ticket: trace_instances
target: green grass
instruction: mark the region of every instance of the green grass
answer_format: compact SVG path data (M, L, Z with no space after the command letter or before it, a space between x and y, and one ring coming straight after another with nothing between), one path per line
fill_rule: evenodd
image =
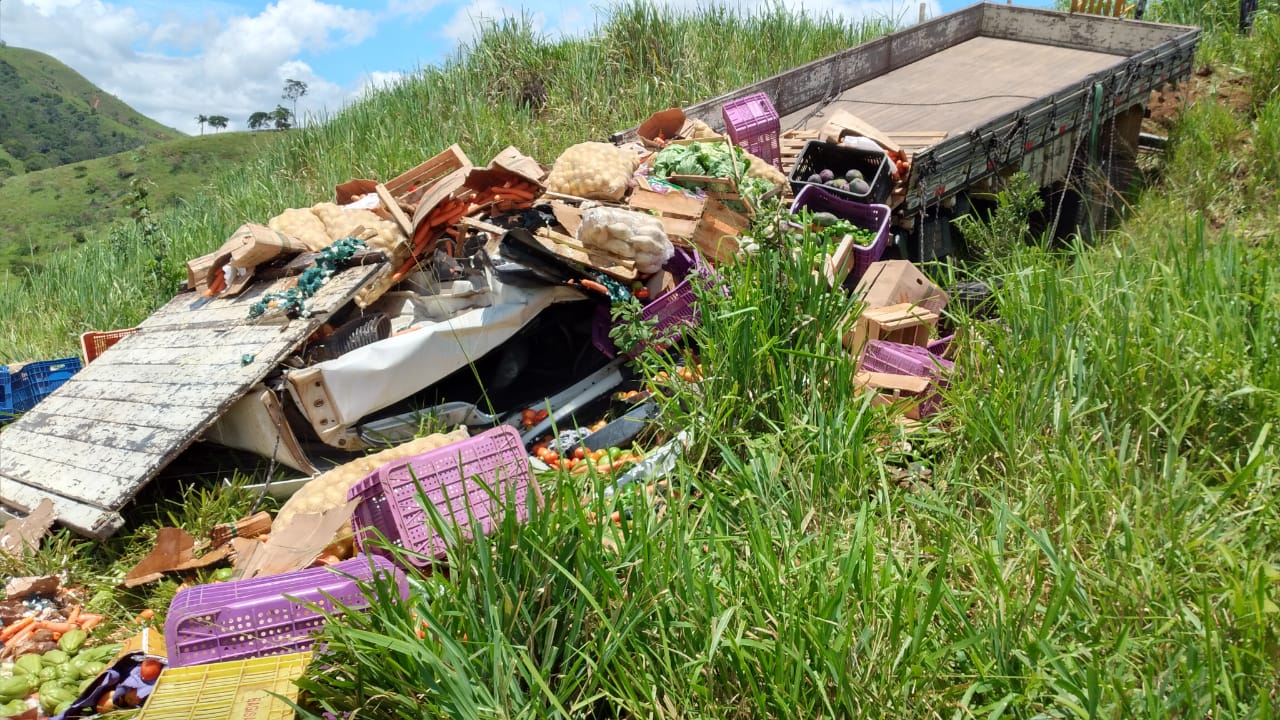
M243 221L263 222L286 208L307 206L332 197L332 187L353 177L388 179L458 141L475 161L482 162L510 143L549 163L564 147L588 139L606 139L609 133L638 123L656 108L688 104L838 50L884 31L888 24L856 25L774 11L749 20L727 10L710 10L687 20L645 6L630 6L613 15L592 41L552 42L536 37L526 21L487 27L474 46L439 69L426 69L412 82L373 95L321 126L292 132L261 157L217 179L210 193L158 218L161 235L167 239L165 282L155 283L147 267L156 253L135 233L111 239L91 236L79 251L48 258L41 271L0 280L0 317L13 320L0 329L0 362L67 355L74 352L80 332L132 326L169 298L184 274L182 262L217 247ZM547 104L540 112L523 107L518 96L525 80L540 77L547 86Z
M0 267L19 274L40 266L50 256L107 234L112 225L129 218L134 179L147 184L151 209L175 208L191 198L227 168L243 165L281 137L280 133L240 133L212 134L154 142L130 151L7 178L0 187Z
M48 55L24 48L0 46L0 95L6 99L0 114L0 178L133 149L148 142L176 138L183 134L141 115L113 96L101 90L70 68Z
M493 537L452 547L449 572L417 579L407 604L375 592L372 611L328 626L323 667L303 681L307 711L382 718L611 717L757 718L762 717L1275 717L1280 699L1280 453L1274 421L1280 417L1280 226L1272 181L1280 119L1275 102L1216 103L1212 86L1172 130L1156 185L1139 194L1120 226L1091 245L1049 250L1007 238L989 259L948 270L959 278L1001 279L995 322L959 316L958 367L945 411L911 434L856 392L839 332L856 303L815 286L810 272L818 249L810 238L795 253L767 251L720 273L730 292L704 293L702 326L691 336L707 375L700 388L677 383L664 406L665 429L689 428L694 442L673 474L664 512L624 492L634 514L625 534L591 521L579 498L608 510L602 480L541 476L546 503L523 527L506 521ZM803 58L764 59L762 48L795 47L816 54L852 35L797 19L727 20L712 11L686 21L625 8L595 41L547 47L513 26L483 36L474 54L275 146L213 195L162 218L174 259L206 246L239 222L317 197L347 175L385 177L458 138L477 159L510 141L539 156L636 121L646 108L695 99ZM45 289L68 309L36 303L6 339L33 349L55 348L81 312L99 323L136 317L165 293L151 281L82 289L73 266L53 263L20 290L0 291L0 308L24 308L22 293ZM62 565L97 588L109 586L167 515L164 507L134 520L122 537L105 544L76 543L63 535L27 564ZM254 499L233 490L172 499L175 519L196 529L245 511ZM1275 36L1265 30L1243 41L1216 30L1203 61L1271 56ZM549 107L538 118L509 99L526 71L557 79ZM77 254L128 280L148 254L126 243L116 255L92 241ZM170 582L139 597L99 591L126 619L143 604L159 606L175 586ZM996 232L1022 233L1019 218L999 218ZM649 356L645 372L669 371L672 360ZM653 44L617 39L632 24ZM439 126L404 121L433 109ZM711 30L725 19L731 43Z

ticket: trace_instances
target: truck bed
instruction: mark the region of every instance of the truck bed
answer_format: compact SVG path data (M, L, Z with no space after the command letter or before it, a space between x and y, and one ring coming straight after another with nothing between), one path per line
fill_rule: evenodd
M820 129L834 110L845 110L886 131L943 131L952 136L973 130L1043 96L1072 85L1077 85L1092 75L1119 62L1125 56L1021 41L978 36L841 92L833 101L806 106L780 119L783 129Z
M1130 118L1145 105L1151 90L1189 76L1200 29L988 2L943 15L684 108L686 116L723 130L722 105L754 93L766 93L779 114L781 130L819 131L834 110L846 110L887 134L913 134L925 140L912 144L912 171L892 202L899 217L919 213L1008 168L1019 166L1044 186L1062 179L1079 149L1122 114ZM615 143L636 140L635 127L612 135Z

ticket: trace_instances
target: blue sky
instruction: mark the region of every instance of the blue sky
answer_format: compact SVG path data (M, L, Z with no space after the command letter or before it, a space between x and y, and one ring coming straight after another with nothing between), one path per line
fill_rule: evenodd
M184 132L198 133L195 115L221 114L231 118L231 129L242 129L249 113L276 107L285 79L296 78L308 83L309 93L297 106L300 117L335 111L373 87L442 60L472 38L477 22L525 13L539 30L551 37L586 34L609 3L525 2L518 0L167 0L0 0L0 38L9 44L48 52L140 111ZM888 15L910 21L917 17L919 0L720 0L746 10L777 2L813 13L832 13L852 18ZM926 0L930 16L971 4L965 0ZM671 11L715 0L654 0ZM1023 0L1019 4L1049 5L1048 0Z

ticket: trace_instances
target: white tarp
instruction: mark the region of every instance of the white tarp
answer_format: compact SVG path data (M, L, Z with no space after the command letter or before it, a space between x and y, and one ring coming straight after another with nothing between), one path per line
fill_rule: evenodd
M393 326L402 326L406 317L425 319L408 331L371 344L314 366L322 375L340 425L349 428L369 414L393 404L437 382L501 345L552 303L583 300L581 292L565 286L518 287L501 283L496 278L489 280L489 288L470 290L469 284L446 295L423 297L404 292L384 299L383 309L401 321L393 320Z

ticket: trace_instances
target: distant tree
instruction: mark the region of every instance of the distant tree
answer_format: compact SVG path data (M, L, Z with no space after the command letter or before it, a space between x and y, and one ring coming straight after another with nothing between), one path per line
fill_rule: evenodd
M207 118L208 125L217 130L226 129L230 119L225 116L216 115L212 115Z
M273 118L271 113L258 111L251 114L247 121L247 126L252 130L259 130L269 127Z
M271 120L273 121L275 129L280 130L286 130L292 127L292 120L293 116L290 110L279 104L276 109L270 114Z
M306 95L308 91L308 85L304 82L292 78L286 80L281 98L292 101L292 117L296 118L297 108L297 100Z
M199 114L195 119L200 126L201 131L201 135L203 135L204 125L209 121L209 117L203 114Z

